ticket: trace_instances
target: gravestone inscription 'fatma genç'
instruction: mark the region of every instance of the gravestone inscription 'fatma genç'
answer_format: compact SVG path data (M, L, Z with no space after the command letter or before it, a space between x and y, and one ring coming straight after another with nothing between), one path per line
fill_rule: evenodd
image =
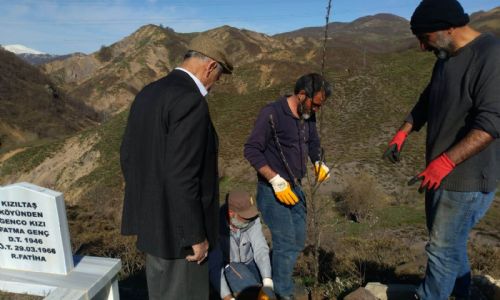
M0 187L0 268L65 275L73 269L73 261L63 195L58 192L27 183L18 183L11 185Z

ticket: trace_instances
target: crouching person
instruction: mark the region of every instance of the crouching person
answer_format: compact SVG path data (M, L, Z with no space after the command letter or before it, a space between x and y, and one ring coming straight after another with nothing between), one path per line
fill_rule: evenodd
M209 263L210 281L214 289L219 293L221 298L225 300L233 299L243 291L260 286L272 289L271 268L269 252L269 248L262 231L262 227L255 203L248 193L240 191L233 191L226 196L226 202L220 209L219 234L219 241L209 253Z

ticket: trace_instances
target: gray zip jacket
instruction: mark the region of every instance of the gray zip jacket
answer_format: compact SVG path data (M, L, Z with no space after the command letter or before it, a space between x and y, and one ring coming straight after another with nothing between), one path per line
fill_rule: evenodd
M220 233L217 245L210 251L208 259L209 267L210 280L213 286L220 294L221 298L232 293L224 276L224 267L231 262L239 262L247 264L254 260L258 268L262 278L271 278L271 268L269 252L269 247L263 233L260 217L251 222L248 227L240 231L239 244L237 238L230 229L227 218L227 205L221 206L219 226L220 224ZM220 280L220 286L217 284Z

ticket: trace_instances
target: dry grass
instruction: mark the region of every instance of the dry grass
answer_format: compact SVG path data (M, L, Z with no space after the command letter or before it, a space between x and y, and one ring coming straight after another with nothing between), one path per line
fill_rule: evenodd
M120 232L122 205L123 200L121 196L123 192L118 189L102 187L96 188L87 194L85 199L75 206L68 207L67 212L72 244L75 254L82 255L89 255L120 258L123 265L120 273L120 277L127 277L141 270L144 266L144 261L142 253L138 252L135 246L135 238L122 236ZM105 199L101 198L103 194L110 195Z
M475 274L488 274L496 279L500 278L500 247L493 247L489 245L480 245L473 243L469 243L469 247L468 249L470 260L471 268Z
M407 275L403 278L399 277L396 271L398 266L414 260L417 254L408 244L402 243L396 238L389 236L382 236L376 239L342 237L335 240L335 247L327 249L321 249L320 254L320 284L318 289L325 299L333 299L337 297L343 297L349 292L369 282L375 281L380 282L416 282L421 274L415 274ZM311 272L313 262L312 247L308 247L300 258L296 270L296 274L306 286L312 286L313 275Z
M0 300L39 300L44 299L44 297L38 296L29 295L23 294L17 294L2 292L0 292Z

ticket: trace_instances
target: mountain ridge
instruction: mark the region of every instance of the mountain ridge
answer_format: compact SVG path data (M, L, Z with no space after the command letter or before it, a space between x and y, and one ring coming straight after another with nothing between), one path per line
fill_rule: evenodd
M136 93L146 84L161 77L181 62L182 56L194 36L202 35L228 42L226 48L237 69L250 70L255 74L251 86L241 80L238 71L221 89L231 89L237 93L245 92L250 88L265 88L281 82L279 73L287 73L283 62L295 61L299 69L308 65L313 68L318 68L322 43L320 38L302 37L271 36L249 30L223 26L202 32L185 34L153 25L145 25L127 37L92 54L73 56L67 59L44 64L40 67L70 95L84 100L86 104L92 107L106 118L120 112L128 106ZM400 17L383 14L359 19L349 25L341 25L351 31L346 37L336 35L328 44L330 49L346 49L357 48L359 52L367 49L358 44L368 43L368 52L378 52L386 44L405 49L409 48L409 34L389 44L387 38L379 42L373 36L380 36L383 27L396 28L393 24L383 25L388 20L395 22L402 22ZM368 30L367 28L372 28L370 35L360 34ZM329 50L331 56L336 57L335 53ZM297 71L289 75L298 75Z

